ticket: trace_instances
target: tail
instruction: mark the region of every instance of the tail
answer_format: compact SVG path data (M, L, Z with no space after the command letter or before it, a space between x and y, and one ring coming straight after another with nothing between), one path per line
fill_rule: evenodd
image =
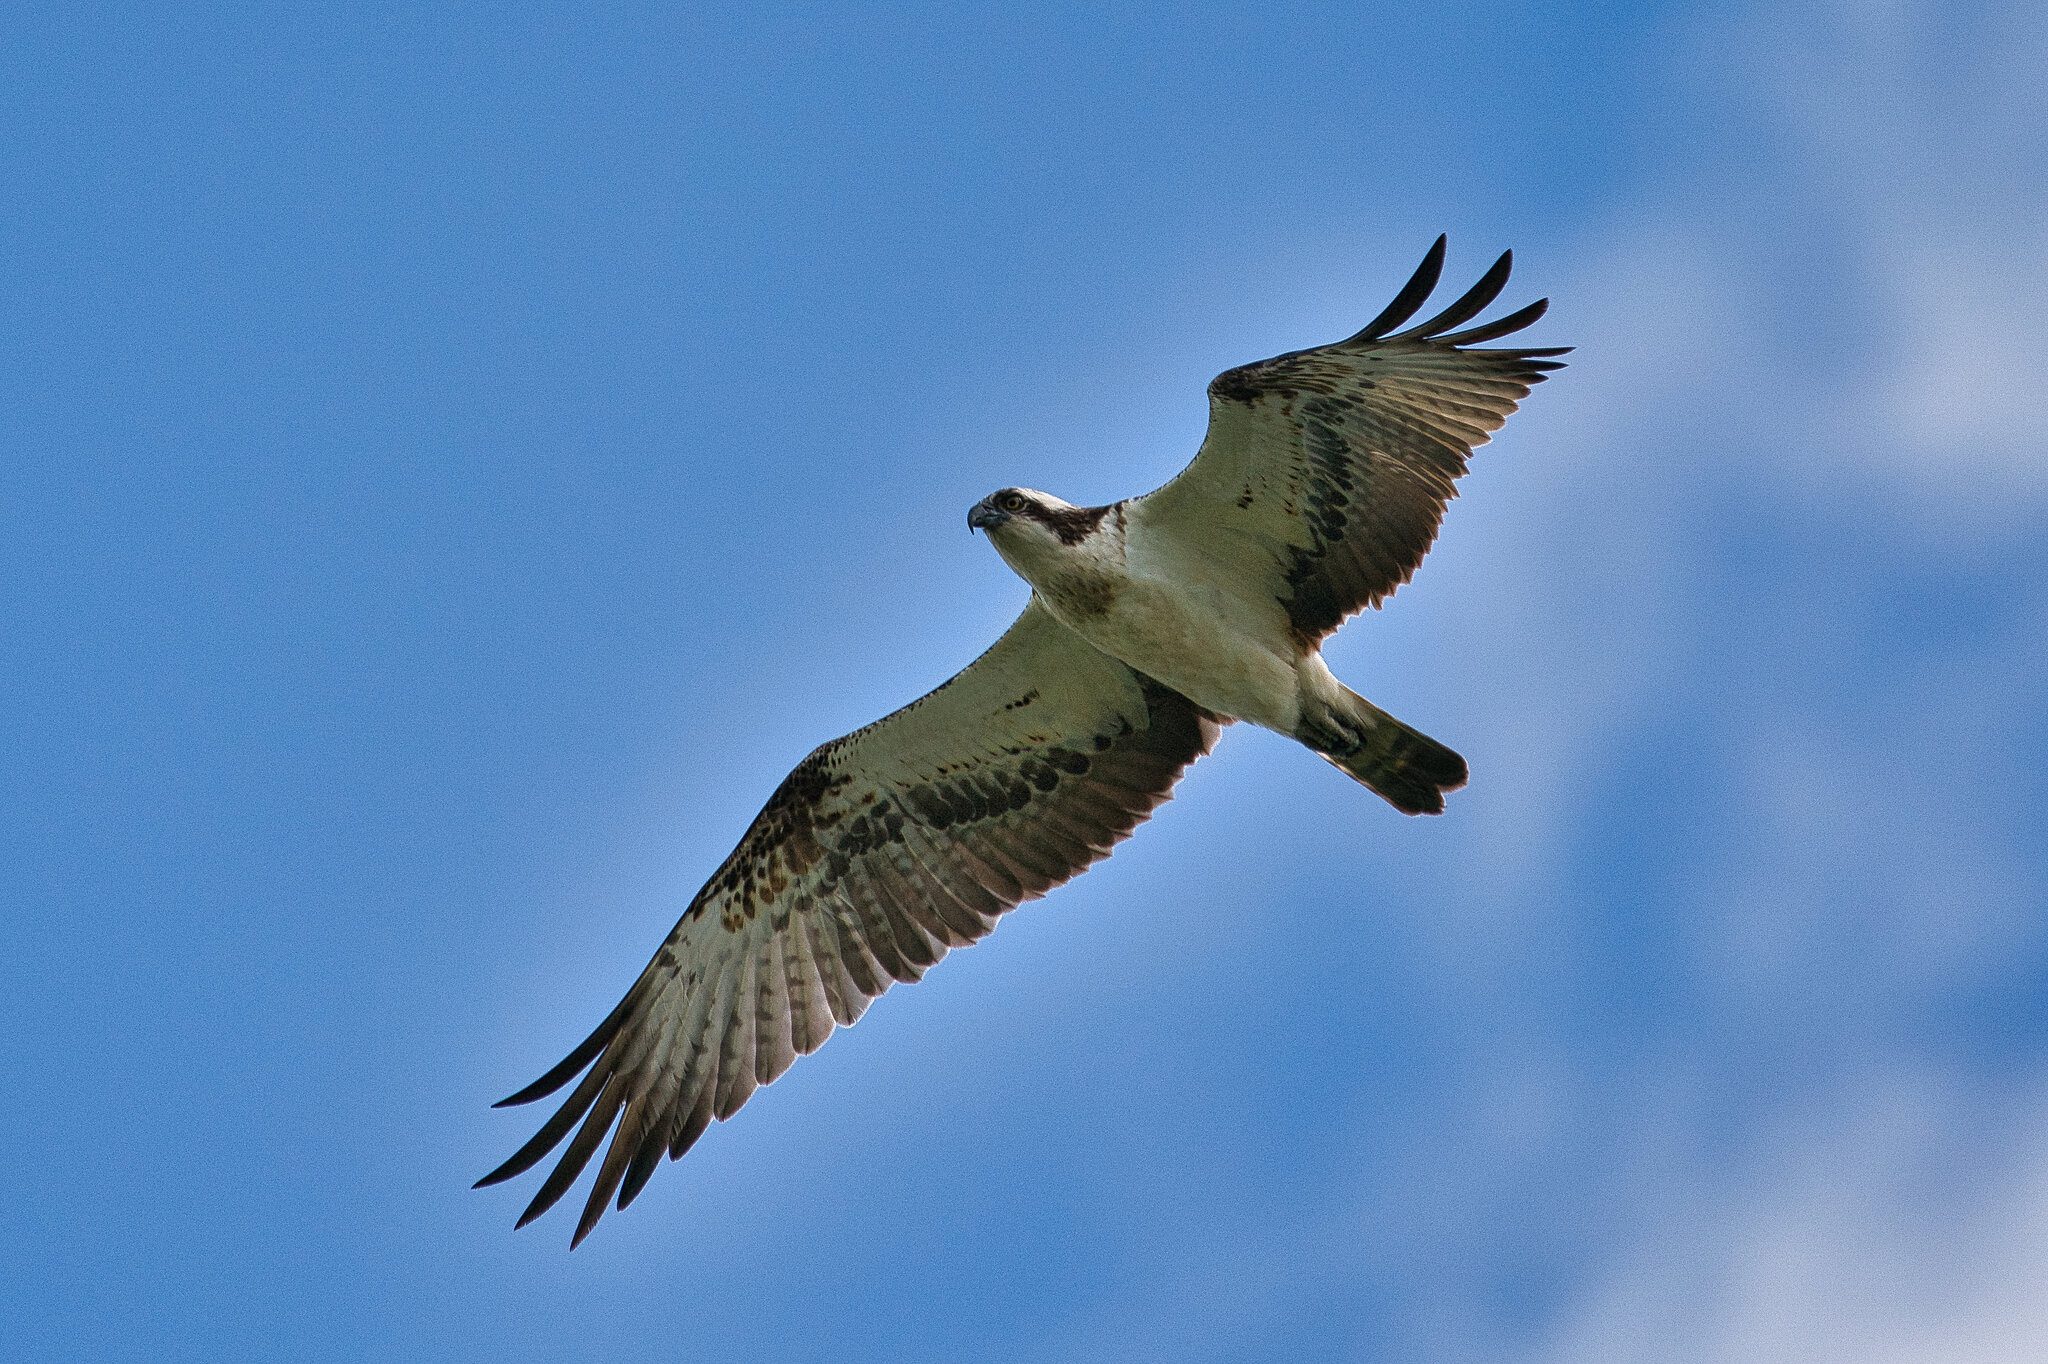
M1462 787L1468 779L1468 765L1456 751L1416 730L1345 688L1342 693L1349 711L1333 711L1303 722L1298 738L1356 780L1364 784L1405 814L1442 813L1445 793Z

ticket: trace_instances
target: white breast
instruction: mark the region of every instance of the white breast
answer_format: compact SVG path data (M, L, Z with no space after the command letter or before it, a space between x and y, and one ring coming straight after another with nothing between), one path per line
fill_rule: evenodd
M1212 711L1291 733L1298 719L1296 660L1279 608L1245 601L1200 564L1145 552L1151 548L1134 536L1118 563L1079 560L1038 584L1041 596L1058 617L1094 645Z

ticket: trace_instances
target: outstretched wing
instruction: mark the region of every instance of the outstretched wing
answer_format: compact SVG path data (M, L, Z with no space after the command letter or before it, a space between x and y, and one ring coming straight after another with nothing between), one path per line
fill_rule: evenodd
M1495 300L1509 278L1513 253L1504 254L1471 290L1431 319L1395 333L1422 305L1439 282L1446 242L1439 236L1414 275L1380 317L1346 340L1225 371L1210 384L1211 422L1194 462L1172 481L1130 505L1129 514L1153 533L1168 535L1271 589L1303 644L1313 644L1362 607L1376 604L1410 578L1432 543L1472 451L1490 437L1569 348L1491 349L1473 347L1523 329L1544 314L1544 299L1494 321L1459 331Z
M556 1203L612 1133L574 1239L582 1240L615 1194L622 1209L640 1192L662 1155L679 1158L715 1118L722 1120L897 981L914 981L950 949L982 938L1002 912L1067 880L1104 855L1164 801L1185 767L1213 744L1220 722L1185 698L1096 650L1033 600L999 642L945 685L885 719L815 750L788 776L609 1017L559 1064L504 1105L539 1100L588 1072L532 1139L478 1186L505 1181L533 1167L574 1131L564 1152L519 1220L522 1226Z

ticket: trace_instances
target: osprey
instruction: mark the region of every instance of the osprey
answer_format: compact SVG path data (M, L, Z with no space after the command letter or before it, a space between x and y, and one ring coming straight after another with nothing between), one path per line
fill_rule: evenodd
M610 1015L557 1066L498 1106L531 1103L583 1077L538 1133L477 1187L512 1179L569 1143L518 1221L522 1227L557 1202L611 1136L571 1243L581 1242L614 1198L622 1210L640 1193L664 1153L672 1160L884 992L989 932L999 915L1080 873L1147 818L1229 721L1241 720L1293 737L1406 813L1436 813L1468 774L1462 757L1350 691L1324 664L1318 645L1341 621L1407 582L1427 551L1468 459L1569 349L1478 348L1537 321L1547 300L1463 331L1503 290L1511 252L1443 312L1398 332L1437 286L1446 244L1441 236L1384 313L1347 340L1228 370L1209 384L1210 426L1194 462L1159 490L1105 506L1079 507L1029 488L1004 488L974 505L966 519L1034 590L1020 617L987 652L935 691L867 727L818 747L790 773Z

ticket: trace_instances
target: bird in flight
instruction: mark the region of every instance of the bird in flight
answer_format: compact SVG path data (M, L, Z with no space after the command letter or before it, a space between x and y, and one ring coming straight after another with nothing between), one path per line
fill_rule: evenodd
M1209 384L1210 427L1192 464L1151 494L1087 508L1027 488L1003 488L972 506L966 520L1033 589L1023 613L985 654L924 698L812 752L789 774L612 1012L558 1065L498 1106L528 1104L577 1083L536 1134L477 1187L513 1179L569 1143L519 1219L521 1227L554 1205L605 1148L571 1244L582 1241L614 1199L621 1210L640 1193L664 1154L674 1159L898 981L915 981L950 949L980 940L1003 912L1045 893L1095 863L1167 799L1183 771L1236 719L1294 738L1407 814L1438 813L1468 773L1460 755L1366 701L1333 676L1318 646L1345 619L1406 583L1428 551L1468 459L1570 348L1485 348L1539 319L1547 300L1472 326L1509 279L1511 252L1438 315L1404 327L1437 287L1446 248L1441 236L1381 316L1347 339L1228 370Z

